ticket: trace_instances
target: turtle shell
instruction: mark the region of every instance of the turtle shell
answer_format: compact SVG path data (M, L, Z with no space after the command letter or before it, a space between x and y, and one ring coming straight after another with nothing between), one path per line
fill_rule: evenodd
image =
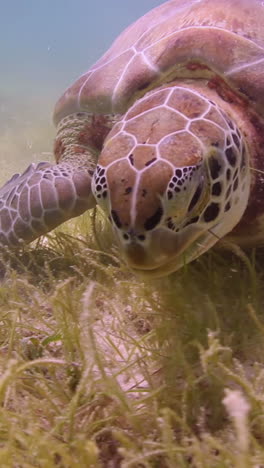
M264 2L257 0L222 0L218 2L211 0L171 0L152 10L129 27L119 36L108 51L84 74L71 86L65 92L56 105L54 119L56 123L69 114L77 112L86 112L98 114L123 114L134 101L151 89L166 82L172 81L178 78L206 78L213 87L221 82L222 89L233 89L237 95L248 100L260 115L264 116Z

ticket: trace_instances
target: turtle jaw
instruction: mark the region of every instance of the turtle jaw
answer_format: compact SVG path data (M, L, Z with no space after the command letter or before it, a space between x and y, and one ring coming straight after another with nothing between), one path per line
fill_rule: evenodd
M179 269L184 265L195 259L217 242L218 237L196 225L190 225L180 232L174 234L168 230L163 228L159 228L152 232L148 246L140 245L137 241L132 242L125 247L123 251L125 261L134 273L146 278L158 278L169 274Z

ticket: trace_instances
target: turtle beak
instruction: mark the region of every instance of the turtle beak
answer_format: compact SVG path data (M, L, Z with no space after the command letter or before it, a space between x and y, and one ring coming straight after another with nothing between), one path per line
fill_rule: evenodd
M146 246L139 244L135 239L126 245L122 245L125 261L134 272L147 277L157 277L166 275L178 269L199 255L208 248L205 241L203 246L203 243L199 242L201 237L204 233L198 225L189 225L180 232L176 233L163 228L158 228L151 233L149 241Z

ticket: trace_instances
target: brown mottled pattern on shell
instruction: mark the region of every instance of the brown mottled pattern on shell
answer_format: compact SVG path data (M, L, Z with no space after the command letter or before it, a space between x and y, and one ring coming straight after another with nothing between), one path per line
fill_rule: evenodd
M109 168L107 172L108 176L109 183L109 192L111 197L111 201L112 211L118 209L118 213L121 214L120 221L123 226L128 226L130 221L130 215L129 211L131 203L131 199L133 195L133 189L135 185L136 173L131 168L127 160L118 161L118 162Z
M167 105L176 109L190 119L197 117L207 110L208 104L203 100L199 97L192 93L187 90L185 91L181 88L179 89L175 89L169 99Z
M226 121L213 106L211 108L207 114L206 113L205 118L210 120L214 122L224 129L229 130L228 125Z
M143 167L145 163L157 156L156 150L152 146L148 147L147 145L158 144L160 156L178 167L195 164L201 160L202 146L195 137L195 134L207 148L214 144L222 148L225 144L225 137L224 132L212 123L201 120L194 121L191 126L194 136L185 131L188 120L176 112L183 112L186 108L186 114L196 119L207 109L203 99L190 92L186 86L186 92L182 87L179 93L176 88L168 100L167 106L174 106L171 110L164 106L165 100L171 90L162 88L138 101L125 116L122 124L124 131L120 131L121 125L117 124L120 134L114 126L107 138L102 152L99 158L99 164L105 167L119 158L128 158L132 153L132 161L137 169ZM207 118L226 127L220 114L214 109L207 113ZM176 135L168 135L174 132L181 132ZM145 144L147 149L142 149ZM158 103L159 109L155 108ZM148 154L153 156L148 158Z
M136 170L140 170L147 166L151 161L157 157L156 151L157 150L153 147L141 145L136 147L131 156L133 162L133 166Z
M264 114L264 85L263 81L264 45L264 9L260 0L222 0L218 3L214 0L171 0L152 10L125 30L101 59L67 91L56 107L55 118L56 123L65 115L83 110L98 113L125 112L129 105L145 92L144 86L152 79L148 89L157 85L155 77L158 69L174 79L183 77L212 77L216 74L223 76L232 87L251 101L258 111ZM89 78L81 93L79 102L78 96L84 81ZM250 65L256 60L263 60L259 65ZM137 64L128 61L135 55ZM197 68L190 67L191 62L195 65L196 60ZM160 74L160 81L165 80ZM212 71L205 70L208 66ZM151 66L146 66L149 61Z
M111 138L113 138L121 129L123 124L121 123L123 122L118 122L120 123L116 123L111 131Z
M104 113L107 108L111 113L112 109L112 93L108 90L113 90L117 84L123 72L129 61L134 55L133 51L130 50L118 56L110 63L104 66L103 70L92 74L82 88L82 97L81 110L88 110L94 113Z
M139 90L143 90L146 88L158 77L159 73L157 70L150 69L144 58L140 55L135 55L135 56L123 73L122 78L116 92L113 96L113 102L112 100L113 109L118 108L125 109L131 97L131 90L137 89Z
M144 221L156 213L156 212L161 206L159 195L162 196L167 188L167 184L173 174L172 168L164 161L158 161L143 173L140 179L138 190L136 209L137 216L136 218L135 227L139 232L144 229ZM151 187L151 191L147 189Z
M106 52L94 65L91 69L93 70L94 68L101 67L115 56L134 46L137 40L144 35L149 33L149 29L154 23L159 22L166 21L171 12L173 3L173 8L177 8L182 6L184 0L175 0L166 2L158 7L153 9L147 13L132 24L127 27L116 39L111 46ZM193 3L193 0L189 0L189 3Z
M236 83L236 85L240 92L246 95L251 101L255 103L257 109L260 113L264 115L264 60L262 62L240 70L232 73L232 78Z
M56 126L62 118L79 110L78 101L78 97L80 90L88 78L92 74L89 72L77 79L63 94L57 102L54 111L54 122Z
M171 110L164 108L155 108L148 111L144 114L140 114L139 118L135 118L127 122L124 128L127 132L132 134L136 136L137 142L138 144L142 143L155 144L159 142L161 138L165 136L169 133L181 130L185 127L186 121L181 115L177 114Z
M196 28L183 30L175 32L172 36L168 37L148 48L146 52L146 56L151 62L156 64L161 71L163 72L180 63L185 63L193 59L200 60L214 70L223 73L231 68L235 65L238 66L242 64L263 58L263 50L259 48L253 43L249 42L243 38L224 30L213 30L198 27Z
M134 104L132 108L127 112L126 116L126 120L129 120L141 113L146 111L157 106L164 104L165 101L169 93L169 89L165 89L162 91L160 91L151 95L150 96L146 95L146 99L140 100Z
M115 133L115 126L109 134L99 159L99 166L103 160L105 167L107 161L111 162L111 167L106 172L110 199L112 203L112 192L113 186L115 191L114 208L115 214L124 228L126 223L138 233L142 232L150 226L159 218L161 210L160 198L168 187L176 169L187 166L195 166L203 159L213 154L213 147L219 147L220 151L229 145L225 134L229 134L231 144L230 128L223 120L225 114L238 123L242 133L247 129L249 141L254 140L254 128L247 124L249 117L245 108L241 109L236 101L232 109L212 90L207 88L206 82L201 80L198 84L175 82L167 85L166 94L163 86L149 93L135 104L129 112L122 118L122 128L119 124L119 133ZM122 175L125 191L116 189ZM190 118L184 117L181 113L185 109ZM155 127L155 138L152 142L152 132ZM133 185L134 177L137 172L137 183ZM189 96L194 97L193 101L188 102ZM159 128L160 120L164 124ZM133 118L128 119L132 112ZM176 91L181 86L181 92ZM165 198L169 198L169 191ZM129 187L126 183L129 178ZM158 108L154 106L159 102ZM112 131L115 135L112 139Z
M213 124L202 119L192 122L190 126L190 131L199 138L201 142L208 146L212 144L215 146L219 146L220 148L224 148L225 144L225 136L224 132Z
M123 157L129 154L129 152L133 150L135 143L134 139L130 135L121 134L116 138L112 138L112 133L110 133L107 140L105 145L103 151L100 156L100 165L104 167L108 165L118 159L119 157ZM113 131L114 133L114 128Z
M174 165L177 160L177 167L182 167L187 166L194 165L200 162L203 155L203 151L201 146L195 137L190 134L184 131L183 133L175 135L169 136L160 144L159 149L161 157L169 161Z

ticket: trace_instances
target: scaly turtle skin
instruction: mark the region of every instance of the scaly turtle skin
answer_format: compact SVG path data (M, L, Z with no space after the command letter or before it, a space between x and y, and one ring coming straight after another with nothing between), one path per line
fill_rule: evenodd
M172 0L151 11L123 32L104 56L66 91L56 105L54 121L58 128L55 146L56 164L44 163L32 165L21 175L15 175L0 191L0 242L4 245L14 246L23 241L29 242L68 219L78 215L98 203L108 215L118 240L122 253L133 270L152 276L166 275L197 257L225 236L242 245L256 245L264 241L264 179L264 8L259 0L223 0L218 3L213 0Z

